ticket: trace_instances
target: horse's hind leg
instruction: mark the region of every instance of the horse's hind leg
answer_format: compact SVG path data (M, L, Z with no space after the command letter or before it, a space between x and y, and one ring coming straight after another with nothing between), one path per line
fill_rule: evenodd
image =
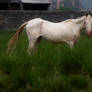
M32 37L29 41L29 45L27 50L28 54L31 54L32 50L36 51L37 49L37 47L40 42L42 38L39 36L40 37L35 38L37 37L33 38ZM34 50L34 48L35 48L35 49Z
M32 54L31 53L36 46L37 41L36 37L35 39L30 39L29 41L29 45L27 50L28 54Z

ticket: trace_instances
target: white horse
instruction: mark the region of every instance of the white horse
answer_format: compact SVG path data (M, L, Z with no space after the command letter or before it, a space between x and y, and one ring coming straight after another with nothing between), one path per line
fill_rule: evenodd
M16 42L17 39L18 41L19 36L23 30L25 26L27 34L29 41L28 53L30 53L31 49L33 49L41 39L47 40L51 42L59 43L63 42L68 44L71 47L69 48L73 48L73 47L76 42L80 37L80 34L83 28L86 28L88 36L89 35L91 34L92 23L92 19L90 15L86 16L88 17L84 16L76 19L69 19L62 22L56 23L55 23L38 18L34 19L33 19L29 21L22 24L19 28L15 35L10 40L8 44L8 48L7 51L8 51L13 48Z

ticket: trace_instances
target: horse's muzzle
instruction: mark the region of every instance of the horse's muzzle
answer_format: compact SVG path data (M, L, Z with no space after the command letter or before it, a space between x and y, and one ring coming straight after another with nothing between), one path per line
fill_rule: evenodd
M90 37L92 33L89 29L87 32L88 37L89 35Z

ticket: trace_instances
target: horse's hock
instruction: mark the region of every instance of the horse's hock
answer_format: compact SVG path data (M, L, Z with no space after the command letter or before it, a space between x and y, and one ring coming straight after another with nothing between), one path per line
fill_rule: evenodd
M19 27L19 25L20 25L26 21L30 20L31 19L39 17L53 22L57 22L61 21L65 19L74 18L84 15L91 14L92 16L92 12L68 12L54 11L53 12L47 11L8 11L4 10L6 11L0 11L0 31L3 30L13 30Z

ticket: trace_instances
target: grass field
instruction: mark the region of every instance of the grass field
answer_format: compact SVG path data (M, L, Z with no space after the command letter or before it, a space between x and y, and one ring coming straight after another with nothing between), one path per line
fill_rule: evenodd
M27 55L26 51L28 46L28 42L27 37L25 32L21 35L16 48L14 51L7 55L6 53L7 43L8 41L14 33L15 32L6 31L8 32L0 31L0 92L92 92L92 37L89 37L89 39L86 35L82 35L80 40L71 51L69 47L69 46L65 44L58 44L50 43L45 41L41 41L36 52L30 56Z

